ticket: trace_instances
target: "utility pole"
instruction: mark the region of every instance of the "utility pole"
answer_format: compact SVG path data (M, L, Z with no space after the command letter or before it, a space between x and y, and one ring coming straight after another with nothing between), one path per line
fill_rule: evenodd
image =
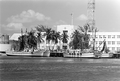
M89 0L88 2L87 13L88 21L87 21L90 26L90 27L92 31L93 45L93 52L95 49L95 40L96 36L95 25L95 0Z

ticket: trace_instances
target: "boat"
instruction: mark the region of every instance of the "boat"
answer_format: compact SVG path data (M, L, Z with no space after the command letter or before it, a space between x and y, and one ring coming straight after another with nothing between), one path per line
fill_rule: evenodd
M63 57L63 52L61 51L51 51L50 53L50 57Z
M107 46L105 39L103 42L103 47L101 51L95 50L94 49L94 53L95 57L93 58L100 58L104 57L105 58L112 57L112 55L111 54L106 52Z
M69 51L67 52L68 51L64 52L64 57L73 57L71 58L76 57L94 57L94 53L83 53L79 50L73 50Z
M43 52L45 51L40 50L36 50L38 51L35 51L32 55L31 52L23 52L25 51L19 52L15 52L9 51L11 52L6 52L6 55L9 56L22 56L35 57L42 57L43 56Z
M114 58L120 58L120 53L118 52L114 52L116 53L111 53L111 57Z
M43 57L49 57L50 55L50 51L49 50L45 50L43 53Z

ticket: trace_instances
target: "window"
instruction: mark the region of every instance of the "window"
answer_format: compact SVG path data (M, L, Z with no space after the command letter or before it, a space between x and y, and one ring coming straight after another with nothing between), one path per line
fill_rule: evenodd
M112 47L112 50L115 50L115 47Z
M102 38L101 34L100 36L99 34L99 38Z
M63 30L63 32L68 33L68 31L67 30Z
M111 35L108 35L108 38L111 38Z
M106 38L105 34L104 36L103 34L103 38Z
M109 47L107 48L110 50L113 48Z
M117 51L120 51L120 47L117 47Z
M115 35L113 35L112 38L115 38Z
M109 46L111 43L111 41L108 41Z
M115 43L115 41L112 41L112 45L116 44Z
M117 41L117 44L120 45L120 41Z
M120 38L120 35L117 35L117 38Z

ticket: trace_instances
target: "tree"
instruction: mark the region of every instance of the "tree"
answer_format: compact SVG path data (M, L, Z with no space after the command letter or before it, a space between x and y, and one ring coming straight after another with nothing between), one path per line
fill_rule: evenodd
M39 25L35 27L38 32L45 32L47 27L43 25Z
M56 32L55 30L52 30L51 37L52 42L54 45L52 51L54 49L56 44L58 43L58 40L60 40L61 36L60 37L60 32Z
M42 36L41 32L38 32L37 35L37 44L39 48L37 49L40 49L40 42L41 44L44 40L43 41Z
M18 38L19 44L20 48L19 46L19 51L23 51L26 46L25 47L26 43L26 35L23 35Z
M32 52L30 53L33 53L35 48L37 47L37 39L34 35L35 32L31 31L28 33L28 42L29 48L32 48Z
M83 37L83 33L82 35L78 30L75 30L73 33L71 39L72 37L72 40L69 44L70 47L72 47L72 49L82 49L83 47L83 39L82 41Z
M68 39L69 35L68 37L67 32L63 31L63 33L61 37L63 43L63 47L65 48L62 49L66 49L66 45L64 44L68 43Z
M88 49L89 47L89 37L88 32L90 32L90 25L88 24L84 25L83 27L79 26L80 33L81 31L83 34L83 38L84 42L83 43L83 47L84 49Z
M40 50L40 42L41 44L44 40L43 41L42 36L41 32L46 32L46 26L42 25L39 25L35 27L38 33L37 34L37 45L39 48Z

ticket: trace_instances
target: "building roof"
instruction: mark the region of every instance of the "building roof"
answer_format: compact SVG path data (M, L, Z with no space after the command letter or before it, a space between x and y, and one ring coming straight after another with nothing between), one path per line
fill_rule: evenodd
M10 38L10 40L16 40L16 42L21 35L21 33L14 33Z

